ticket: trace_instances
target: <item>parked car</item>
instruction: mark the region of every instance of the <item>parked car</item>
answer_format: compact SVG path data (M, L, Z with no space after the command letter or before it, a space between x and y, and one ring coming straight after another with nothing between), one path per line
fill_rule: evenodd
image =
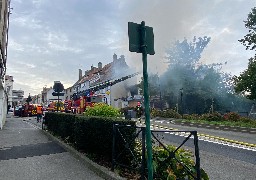
M10 112L14 112L14 108L10 108L9 111Z
M16 106L14 110L14 116L21 116L22 114L22 106Z

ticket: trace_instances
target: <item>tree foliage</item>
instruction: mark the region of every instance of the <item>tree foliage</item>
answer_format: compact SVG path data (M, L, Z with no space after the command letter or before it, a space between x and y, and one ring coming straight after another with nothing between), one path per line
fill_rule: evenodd
M248 49L253 50L255 49L256 51L256 7L254 7L250 13L249 13L246 21L244 21L245 23L245 27L249 29L249 33L244 36L244 38L239 40L239 42L240 42L245 46L246 46L247 51Z
M95 103L93 107L87 107L84 113L85 116L92 116L109 117L119 117L120 115L120 114L119 110L115 108L104 103Z
M149 96L152 97L159 95L159 84L160 86L159 82L159 78L158 74L150 74L148 77L148 82ZM143 87L144 81L142 76L141 81L138 85L137 84L138 88L139 88L143 91L139 93L143 94L144 85Z
M169 64L167 71L160 76L154 74L149 76L149 94L152 96L157 96L162 95L162 99L166 101L173 110L178 108L179 112L189 114L194 113L198 114L207 113L213 111L220 111L224 112L229 111L245 111L249 107L247 102L244 98L234 94L232 79L231 75L222 71L223 64L219 63L215 63L207 65L200 63L200 57L210 41L210 37L196 38L195 36L191 42L186 39L179 41L175 41L173 45L166 50L166 59ZM183 93L179 90L183 88ZM143 84L143 80L140 85L141 87ZM241 109L242 107L246 109Z
M249 99L255 100L256 98L256 53L255 56L249 59L248 68L244 71L238 76L234 76L233 81L234 79L235 90L237 93L241 93L243 94ZM248 50L256 50L256 7L254 7L250 13L248 15L247 21L243 21L245 22L245 27L249 29L249 33L243 37L245 38L240 40L239 40L246 48Z
M171 65L176 64L188 66L192 66L197 63L200 59L201 57L201 53L202 53L204 49L210 41L210 37L204 36L203 38L201 37L198 38L194 37L192 42L188 42L188 41L186 38L182 41L176 40L173 44L166 52L167 54L166 58L170 64Z
M238 93L242 93L243 94L249 99L255 100L256 98L256 56L253 58L251 58L249 59L248 68L238 76L234 76L235 91Z
M231 79L231 75L228 74L221 71L223 65L219 63L215 63L208 65L200 63L200 59L202 54L204 50L207 46L210 41L210 37L200 37L198 38L194 37L191 43L186 38L182 41L177 41L166 51L167 55L167 60L169 63L169 67L167 71L161 76L161 84L163 84L163 93L168 102L173 109L178 104L178 109L182 110L185 113L196 113L200 114L208 112L212 110L212 106L214 103L214 110L224 110L228 109L232 105L227 105L220 99L225 97L228 92L232 94ZM181 97L180 89L183 88L183 93Z

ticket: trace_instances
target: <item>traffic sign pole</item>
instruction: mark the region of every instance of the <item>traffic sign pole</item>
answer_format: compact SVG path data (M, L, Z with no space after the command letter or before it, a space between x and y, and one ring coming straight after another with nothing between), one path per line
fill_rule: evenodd
M148 175L148 179L151 180L153 179L152 157L152 144L151 139L150 120L149 99L148 86L148 82L147 63L147 45L145 44L146 38L146 32L145 23L143 20L141 23L141 41L142 39L141 45L143 66L143 70L144 88L144 97L145 115L146 133L146 139L147 155L147 159Z
M146 135L146 140L147 158L148 176L147 180L152 180L153 178L152 156L152 144L151 139L150 120L149 99L148 87L148 83L147 62L147 54L153 55L155 54L154 47L154 39L153 28L151 27L145 26L145 22L143 20L140 25L132 22L128 22L128 26L129 46L129 51L131 52L142 53L143 68L144 90L144 97L145 115L145 119L146 129L145 127ZM141 178L144 179L144 177Z

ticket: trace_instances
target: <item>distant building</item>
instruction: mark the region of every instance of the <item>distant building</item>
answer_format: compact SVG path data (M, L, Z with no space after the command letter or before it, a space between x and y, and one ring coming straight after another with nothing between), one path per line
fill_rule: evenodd
M24 91L22 90L12 90L12 106L16 106L22 103L23 101L24 95Z
M71 100L71 98L73 94L73 87L70 87L64 90L65 94L65 100Z
M53 101L57 101L58 100L58 96L53 96L52 93L54 92L53 88L50 88L47 92L47 101L45 101L49 103L48 104ZM66 100L65 99L65 96L59 96L59 100L62 101Z
M7 95L8 100L7 104L13 106L13 102L12 97L13 99L12 95L13 96L12 92L13 88L13 84L14 80L13 81L13 76L5 75L5 91Z
M39 104L43 105L42 100L42 94L39 94L31 97L32 101L31 103L35 104Z
M49 104L47 101L48 97L47 99L47 93L50 89L51 88L43 87L43 91L41 91L42 99L42 104L45 106Z

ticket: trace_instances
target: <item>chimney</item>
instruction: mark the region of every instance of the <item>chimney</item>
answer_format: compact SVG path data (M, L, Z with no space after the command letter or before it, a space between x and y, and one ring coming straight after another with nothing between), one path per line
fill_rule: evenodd
M98 69L101 70L102 68L102 63L100 61L98 64Z
M85 75L86 77L89 73L89 70L85 71Z
M82 69L79 69L79 81L82 77Z
M117 60L117 56L114 52L113 58L113 62L115 62Z

